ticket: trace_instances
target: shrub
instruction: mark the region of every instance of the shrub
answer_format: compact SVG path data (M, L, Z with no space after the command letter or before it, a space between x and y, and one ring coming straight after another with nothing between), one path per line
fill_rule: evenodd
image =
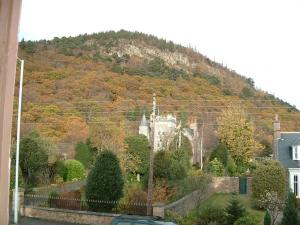
M244 216L238 219L234 224L235 225L255 225L260 224L257 218L253 216L249 215L245 215L247 216Z
M201 176L188 176L181 180L171 181L168 182L170 185L176 188L175 196L174 197L175 199L173 200L177 200L191 193L196 190L200 191L204 193L210 188L211 178L210 176L203 175Z
M236 176L238 172L238 170L237 166L234 161L231 157L229 157L227 165L227 171L230 176Z
M176 180L180 180L186 177L188 168L189 168L189 157L187 152L185 151L179 150L171 151L165 151L163 150L156 153L154 159L154 177L159 179Z
M194 72L193 76L198 77L199 77L208 81L211 85L215 85L217 86L221 83L219 78L214 75L208 74L209 73L199 72Z
M55 174L63 178L64 179L65 179L66 173L66 169L65 162L62 160L57 160L54 164L54 170Z
M120 209L128 214L146 214L146 207L141 206L144 205L146 205L147 201L147 193L143 191L140 185L138 184L134 184L127 187L126 190L124 198L122 198L120 202Z
M285 171L283 167L279 164L279 162L273 160L269 160L261 164L259 164L253 174L252 193L252 197L256 203L262 200L267 192L274 192L277 194L278 198L282 200L285 198L286 192L286 184L287 184Z
M198 225L207 225L213 223L217 224L218 225L222 225L224 224L226 220L226 216L224 212L223 208L218 207L214 206L209 206L211 207L207 207L202 210L201 211L198 215Z
M225 211L226 211L226 220L228 225L234 225L237 220L245 215L245 209L240 203L236 196L234 196L230 201L228 206L227 207Z
M89 208L94 211L104 210L105 211L110 211L114 206L109 204L100 206L96 203L90 200L114 201L118 201L123 195L123 189L124 183L119 162L115 154L107 150L103 150L105 151L100 152L96 159L95 165L92 168L89 174L87 179L86 192L86 198L89 200L88 203Z
M64 180L67 181L80 180L84 178L85 176L85 170L83 164L76 160L66 160L65 163L66 172L65 173Z
M212 151L212 152L210 156L210 161L211 161L216 158L217 159L224 165L225 168L227 166L228 158L228 151L225 145L221 143Z
M11 161L10 178L10 189L14 189L15 187L15 174L16 176L15 164L14 160ZM19 186L19 187L23 188L25 187L25 183L24 179L22 175L22 172L19 166L18 182Z
M62 184L64 181L63 177L59 176L61 175L56 174L56 176L55 174L53 180L55 184Z
M131 136L126 138L125 141L127 145L127 152L138 158L141 162L139 166L138 165L138 169L136 172L140 174L144 174L147 172L149 163L149 150L150 146L146 136L142 135L139 135L135 136Z
M291 192L289 192L285 208L284 207L282 222L281 220L281 225L294 225L299 224L298 213L297 205L296 200L295 194Z
M80 142L75 147L75 159L79 161L83 164L85 168L90 168L91 165L93 161L94 153L90 146L84 143Z
M246 87L244 87L241 92L240 95L241 98L249 98L255 96L255 93L253 89Z
M213 160L209 162L208 167L207 169L209 173L213 174L215 176L223 176L224 174L224 167L222 163L217 159L216 158L214 159Z
M58 198L59 196L58 192L55 191L51 191L48 196L48 203L50 208L54 208L57 207Z
M171 171L170 169L171 165L171 161L169 152L161 150L156 153L154 157L154 178L157 179L169 179L171 176Z
M31 131L27 136L21 138L20 145L20 160L19 164L22 171L22 174L24 178L26 188L33 187L37 185L39 180L38 178L43 170L48 168L48 162L49 158L47 152L48 154L49 148L48 150L49 143L40 137L40 135L35 131Z
M185 168L184 165L183 165L177 161L175 160L171 160L171 164L169 170L170 168L170 174L169 179L172 180L179 180L184 178L185 176L186 178L187 172Z
M264 225L271 225L271 217L268 211L266 211L264 218Z
M170 180L180 180L187 176L187 172L190 167L190 166L189 154L187 150L178 149L180 150L176 150L172 151L170 157L171 157L170 174Z

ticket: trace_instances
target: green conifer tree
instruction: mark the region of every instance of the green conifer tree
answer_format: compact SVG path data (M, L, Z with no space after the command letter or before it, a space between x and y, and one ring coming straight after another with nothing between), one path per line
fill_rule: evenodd
M229 225L233 225L237 220L245 215L245 209L240 203L236 196L233 196L228 205L225 211L226 211L226 216L227 224Z
M298 212L296 202L296 198L294 193L290 192L289 192L285 208L284 207L282 222L281 220L281 225L294 225L298 224Z
M266 211L264 218L264 225L271 225L271 217L268 211Z
M101 152L100 152L96 159L96 161L87 178L86 193L87 202L89 207L92 211L96 211L109 212L115 207L115 203L123 196L123 189L124 183L119 162L115 154L110 151L106 150Z

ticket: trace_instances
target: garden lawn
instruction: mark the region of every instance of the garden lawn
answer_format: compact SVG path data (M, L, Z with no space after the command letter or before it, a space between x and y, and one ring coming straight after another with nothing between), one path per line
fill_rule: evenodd
M213 194L213 195L199 205L199 207L194 210L184 218L181 220L181 224L184 225L196 225L197 223L197 217L198 213L202 210L207 207L213 206L217 206L221 207L225 209L227 206L233 194ZM263 220L265 212L263 211L257 210L252 208L251 202L251 198L249 196L243 195L237 195L238 198L241 203L246 209L247 211L256 217L261 221L261 224L263 224Z

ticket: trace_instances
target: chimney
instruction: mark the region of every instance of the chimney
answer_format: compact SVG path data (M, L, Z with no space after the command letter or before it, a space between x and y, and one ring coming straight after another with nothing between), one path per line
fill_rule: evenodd
M281 137L280 127L280 123L277 113L275 116L275 120L273 122L273 156L275 160L278 160L278 142Z

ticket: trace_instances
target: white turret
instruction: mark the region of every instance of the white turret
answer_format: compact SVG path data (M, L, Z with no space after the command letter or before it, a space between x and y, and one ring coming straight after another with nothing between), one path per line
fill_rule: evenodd
M139 128L139 134L145 135L149 141L149 126L146 119L145 113L144 112Z

